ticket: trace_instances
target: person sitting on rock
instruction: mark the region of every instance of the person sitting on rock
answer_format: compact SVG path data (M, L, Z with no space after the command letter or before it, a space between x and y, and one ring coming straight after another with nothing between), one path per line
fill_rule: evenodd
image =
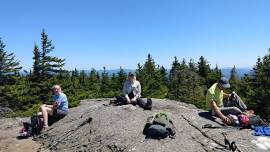
M151 110L152 106L152 101L149 97L147 100L147 102L146 102L140 98L141 96L141 87L140 83L136 78L135 74L130 72L128 75L128 80L126 80L123 86L123 91L122 89L123 96L118 96L116 97L116 101L112 100L111 99L110 104L118 105L122 105L131 104L135 106L137 104L141 107L146 110Z
M47 127L48 129L48 117L49 115L54 118L60 119L67 115L68 111L68 101L66 96L62 91L60 85L55 85L52 87L53 95L53 104L51 105L44 104L40 106L40 112L37 114L43 117L44 125L45 130Z
M208 89L206 97L206 105L210 110L211 108L212 115L216 115L217 116L221 119L227 124L229 125L232 123L230 119L226 116L230 114L235 115L244 114L242 113L246 112L247 107L238 95L234 92L231 94L227 94L223 92L225 89L230 88L230 85L228 79L224 77L222 77L219 81L219 82L214 84ZM224 102L223 103L223 99L224 97L229 99L228 101Z

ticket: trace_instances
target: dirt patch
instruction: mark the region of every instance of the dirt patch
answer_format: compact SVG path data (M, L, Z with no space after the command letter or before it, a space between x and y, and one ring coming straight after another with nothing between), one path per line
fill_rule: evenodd
M17 139L19 129L20 129L23 127L19 125L18 120L19 119L7 119L3 118L2 120L1 118L0 129L0 151L3 152L37 152L40 146L39 144L32 140L32 138L24 139L20 139L22 140Z

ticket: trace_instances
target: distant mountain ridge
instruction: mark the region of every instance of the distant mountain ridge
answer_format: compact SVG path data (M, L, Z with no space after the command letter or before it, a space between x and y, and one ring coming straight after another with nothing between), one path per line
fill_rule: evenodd
M240 78L243 77L244 77L245 74L249 74L252 73L252 68L248 67L246 68L236 68L237 73ZM221 68L221 69L223 76L229 78L230 76L230 72L232 68L228 67L229 68ZM106 70L109 74L110 77L114 72L115 74L119 72L119 69L114 69L110 70ZM128 74L130 72L134 72L137 70L131 69L124 69L124 71ZM98 70L96 71L100 74L104 71L102 70ZM167 69L167 73L169 73L169 69ZM91 71L89 70L90 71L86 70L87 73Z
M251 74L252 72L252 68L250 67L246 67L248 68L236 68L237 73L240 78L243 77L244 77L245 74ZM221 69L223 76L229 78L230 77L230 73L232 68L228 68L230 67L226 68L221 68Z
M252 68L250 67L246 67L248 68L236 68L237 73L240 78L244 76L245 74L249 74L252 73ZM230 76L230 72L232 68L228 67L224 68L221 68L221 69L223 76L224 76L229 78ZM109 76L112 76L114 72L116 74L118 73L120 69L109 69L111 70L106 70L107 73L108 71ZM134 69L122 69L128 74L130 72L136 72L136 70ZM27 74L24 69L24 71L19 72L23 75L26 75ZM91 70L85 70L84 69L85 73L90 74ZM100 75L103 71L104 70L96 70L96 73L97 71ZM169 71L171 70L167 69L167 73L169 73Z

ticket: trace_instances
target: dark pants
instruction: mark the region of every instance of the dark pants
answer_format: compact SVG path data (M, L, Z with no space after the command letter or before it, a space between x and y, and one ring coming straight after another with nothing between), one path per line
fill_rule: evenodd
M134 102L129 103L135 106L138 105L142 108L145 108L147 103L147 102L143 100L140 98L136 99L136 102ZM117 101L116 99L117 105L127 105L128 103L126 98L122 96L118 96L116 97Z
M247 108L247 107L241 99L236 93L234 93L232 98L228 100L223 102L224 106L225 107L220 107L220 110L222 114L227 115L231 114L236 115L242 114Z

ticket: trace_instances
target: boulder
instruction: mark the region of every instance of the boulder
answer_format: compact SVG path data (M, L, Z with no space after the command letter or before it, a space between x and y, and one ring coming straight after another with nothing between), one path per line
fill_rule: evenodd
M165 99L153 99L153 107L151 111L130 105L120 106L114 106L106 105L109 103L109 99L92 99L90 100L82 100L80 106L70 109L69 113L66 117L55 123L35 139L38 142L42 145L42 149L46 151L63 151L70 152L79 151L102 152L161 152L193 152L212 151L216 152L225 151L230 151L224 140L222 133L226 133L230 142L234 141L241 152L253 152L264 151L251 142L251 141L257 138L252 135L252 131L247 129L240 130L236 128L227 126L222 126L222 124L217 118L216 120L211 118L206 111L198 109L193 105ZM176 135L175 139L167 138L159 140L149 139L146 140L142 132L148 116L156 112L166 112L173 121L176 128ZM221 128L203 128L201 127L206 124L211 124Z

